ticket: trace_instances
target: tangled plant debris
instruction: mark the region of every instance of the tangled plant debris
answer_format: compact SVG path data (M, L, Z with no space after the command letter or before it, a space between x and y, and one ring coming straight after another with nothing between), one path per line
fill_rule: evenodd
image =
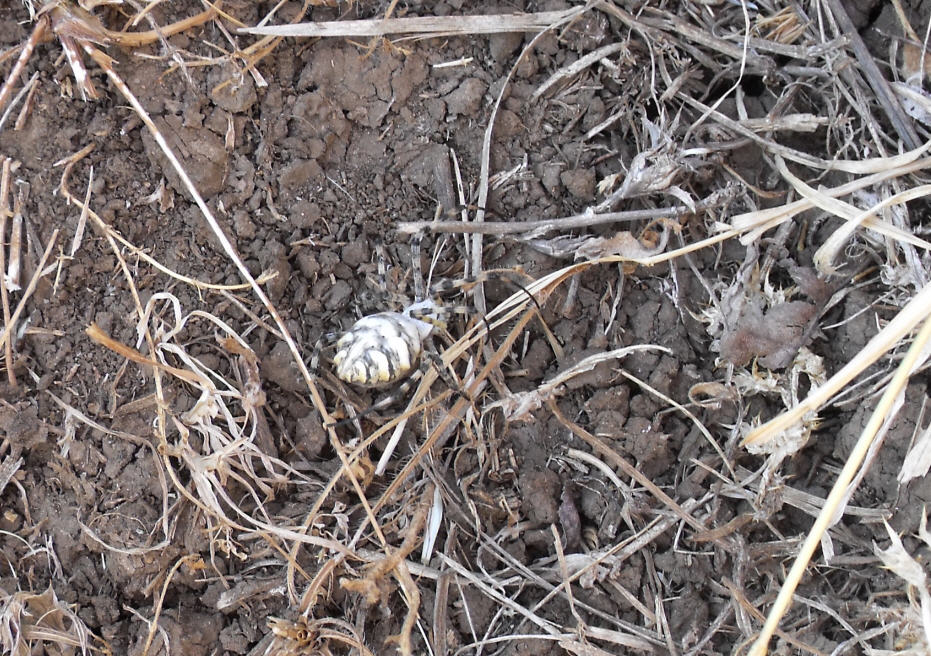
M155 0L29 0L0 6L0 307L3 311L0 440L0 646L8 653L373 654L830 653L927 653L931 631L920 553L930 543L920 506L928 499L927 339L931 338L928 215L928 18L920 3L755 2L382 3ZM427 301L416 270L435 280L458 281L469 302L436 322L410 375L373 389L341 381L327 360L308 368L324 335L347 332L360 318L410 307L393 296ZM396 294L371 295L370 280Z

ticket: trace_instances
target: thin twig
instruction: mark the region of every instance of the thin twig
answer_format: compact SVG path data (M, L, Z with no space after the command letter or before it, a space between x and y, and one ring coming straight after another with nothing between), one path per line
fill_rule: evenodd
M20 101L25 96L31 97L37 86L38 73L34 73L20 91L16 95L0 117L0 131L1 133L9 117ZM27 97L27 101L24 105L20 114L14 124L14 129L21 129L22 125L25 121L25 116L28 116L29 102Z
M35 47L46 33L49 27L49 19L43 15L37 22L30 37L23 46L18 58L0 91L0 109L4 108L12 92L13 87L21 75Z
M10 215L9 210L9 202L11 167L11 162L10 158L4 158L0 175L0 299L2 305L4 325L10 326L11 322L8 291L6 284L6 258L3 243L5 238L7 222ZM14 364L11 340L7 340L4 346L8 381L12 387L16 388L17 384L14 372Z
M404 234L411 234L424 231L438 233L462 233L498 235L526 235L541 236L553 231L565 231L592 226L624 222L648 221L666 217L676 218L712 208L722 203L721 197L712 197L696 204L694 209L681 205L676 206L603 213L585 213L562 218L527 221L486 221L481 223L456 221L428 221L402 222L397 225L397 232Z
M550 22L525 46L508 71L491 111L483 138L480 165L480 176L478 186L478 204L473 223L480 224L484 222L489 188L490 158L491 142L497 114L508 88L509 83L524 57L528 56L538 42L545 34L580 15L590 7L590 3L582 7L577 7L562 13L560 17ZM482 233L475 233L471 240L472 276L480 276L482 269ZM473 298L477 310L484 314L485 309L484 285L478 284L473 292Z
M55 229L32 277L9 321L5 325L3 330L0 334L0 345L5 345L10 338L12 329L25 309L26 303L33 293L44 272L44 269L59 234L59 230Z

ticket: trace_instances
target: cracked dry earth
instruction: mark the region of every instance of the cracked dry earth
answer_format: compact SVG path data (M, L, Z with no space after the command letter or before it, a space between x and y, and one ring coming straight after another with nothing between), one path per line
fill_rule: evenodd
M21 128L0 131L0 154L16 161L13 192L24 218L24 280L32 275L55 229L54 273L41 278L17 326L14 378L0 389L0 458L21 464L0 492L0 591L52 593L116 654L233 654L316 653L296 635L276 640L268 618L297 619L286 583L288 544L257 531L229 531L198 504L190 471L167 480L154 429L157 412L152 371L94 343L84 332L92 322L123 345L137 345L138 312L118 259L100 230L89 224L77 252L67 255L81 213L56 193L63 171L56 163L93 143L94 149L74 167L68 185L112 228L174 273L221 286L242 282L148 130L97 68L90 71L102 98L82 102L55 40L38 45L25 74L38 74L30 115ZM216 58L230 44L213 21L167 40L189 65L173 70L162 45L108 50L118 71L166 137L253 275L276 274L263 286L308 361L321 336L347 329L362 315L396 307L394 295L412 296L410 241L395 230L399 222L459 215L455 168L458 164L468 207L477 200L482 142L493 103L530 35L512 33L367 44L341 39L285 39L257 67L265 87L226 62L197 67L194 56ZM766 526L737 522L732 534L754 555L752 572L707 542L682 542L675 528L663 532L643 551L600 570L568 599L559 595L536 607L558 581L554 529L568 557L617 543L666 511L648 494L618 491L615 474L573 454L591 450L544 406L526 423L490 418L482 435L458 432L434 453L430 470L461 496L446 512L461 529L442 533L439 544L478 572L539 577L541 584L502 591L560 628L584 621L618 630L662 622L676 649L688 650L728 605L724 583L777 579L787 552L766 542L806 531L811 518L789 506ZM533 93L555 70L616 39L621 28L601 12L590 11L568 31L543 36L517 66L503 96L491 142L488 220L526 221L577 215L601 198L597 184L636 155L624 121L587 136L616 110L651 103L644 66L650 54L634 45L611 67L594 67L539 101ZM559 359L540 321L531 322L502 362L485 395L528 391L587 356L630 345L662 345L624 358L622 369L667 397L686 404L693 385L722 379L707 329L697 318L709 297L702 280L727 280L745 258L744 246L732 243L654 268L601 266L588 269L546 298L541 317L562 349ZM341 464L286 345L249 291L200 291L123 250L142 304L169 292L186 314L199 309L224 319L257 355L263 401L259 449L290 466L288 477L263 490L264 517L278 526L299 526ZM611 359L566 382L557 404L562 415L610 445L679 504L715 491L717 455L690 420L620 373L621 363ZM447 653L475 653L484 636L512 636L480 652L543 656L567 653L555 640L536 639L534 625L475 586L458 581L443 600L434 581L422 586L414 653L426 653L425 635L442 625ZM332 579L322 587L313 615L345 619L374 653L393 653L386 639L400 632L407 605L391 577L376 610ZM537 279L571 262L513 238L487 236L482 243L484 267L512 272L484 285L487 308L515 293L514 280ZM817 464L841 461L869 411L847 407L826 418L837 440L819 440L786 465L785 478L809 494L825 497L827 481L812 474ZM857 289L834 310L833 322L851 319L814 348L834 370L875 332L869 289ZM318 532L347 541L364 516L355 490L345 482L328 491ZM183 333L184 348L207 369L235 378L234 357L214 339L220 329L204 321ZM420 248L436 280L466 276L464 237L427 234ZM726 403L693 408L726 448L733 467L753 467L754 459L734 447L735 407ZM322 372L320 385L329 411L338 419L378 401L385 391L349 388ZM565 8L562 2L496 4L453 1L407 3L405 12L420 15ZM429 430L412 419L385 473L368 477L372 501L389 486ZM875 508L888 502L902 449L892 448L874 468L858 505ZM0 5L0 49L29 38L29 14L19 1ZM419 493L399 496L383 522L392 545L400 545ZM913 383L893 444L906 444L926 398L924 378ZM749 146L727 156L752 185L768 185L758 150ZM909 489L895 528L913 529L931 492L924 483ZM403 408L403 403L337 428L347 446ZM747 514L747 500L721 495L707 512L718 527ZM223 7L245 25L255 25L275 3L230 1ZM202 10L200 3L177 1L157 6L152 18L164 25ZM195 406L197 393L175 381L163 392L175 416ZM827 619L801 636L829 652L843 631ZM307 546L295 560L311 578L333 555ZM845 581L844 596L900 588L889 574L859 587ZM689 184L699 198L711 189L715 168L703 164ZM247 487L225 480L231 500L254 511ZM724 634L704 646L703 653L730 653L736 636ZM775 415L779 403L759 397L744 414ZM347 17L377 17L386 7L357 2ZM868 555L876 526L855 525L856 539ZM94 12L115 30L126 20L115 7ZM701 220L683 218L683 240L702 237ZM347 9L313 8L313 20L338 19ZM78 648L50 642L31 653L74 653ZM473 313L449 318L449 333L460 335ZM746 103L762 117L769 101L763 92ZM829 578L811 582L806 595L831 589ZM731 344L733 359L765 355ZM648 596L658 580L669 594L661 602ZM339 576L361 577L362 565L351 562ZM779 275L791 281L796 263L783 261ZM790 254L810 266L812 246ZM292 1L278 15L284 23L300 6ZM151 647L148 621L158 612L158 629ZM387 448L384 436L373 445L372 462ZM351 653L347 644L334 641L330 653ZM495 547L468 531L480 525ZM618 226L603 226L590 232L610 237ZM643 638L657 654L670 646ZM383 276L392 296L375 290ZM298 599L308 582L298 575Z

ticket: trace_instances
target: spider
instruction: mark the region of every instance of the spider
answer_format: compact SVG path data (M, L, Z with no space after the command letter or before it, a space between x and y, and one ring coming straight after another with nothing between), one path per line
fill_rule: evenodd
M315 348L311 363L311 370L318 370L319 354L327 345L335 342L336 352L332 358L335 374L340 380L360 387L381 388L403 381L397 391L372 405L364 413L371 412L391 405L405 394L422 374L424 366L433 365L443 375L440 355L428 349L427 345L435 330L446 330L446 319L452 314L467 314L470 310L465 306L446 306L440 300L441 296L458 291L465 291L504 272L486 272L478 277L459 280L444 280L430 287L430 298L424 292L425 287L420 264L420 236L416 234L411 242L412 272L416 300L399 311L385 311L363 316L342 334L331 333L323 336ZM379 274L383 278L383 264L379 265ZM524 290L530 297L537 304L530 291Z
M411 243L412 272L415 300L399 311L384 311L362 316L343 334L331 333L323 336L315 348L311 363L312 371L319 367L319 354L328 344L335 343L336 351L332 359L335 374L340 380L357 386L371 388L383 388L408 378L396 394L375 404L372 409L389 406L413 383L411 376L424 359L425 346L436 329L445 330L447 317L453 312L464 312L463 307L446 308L439 299L440 294L474 285L475 281L445 281L431 288L431 298L426 297L420 262L420 236L416 234ZM384 288L385 258L380 256L379 267L380 286Z

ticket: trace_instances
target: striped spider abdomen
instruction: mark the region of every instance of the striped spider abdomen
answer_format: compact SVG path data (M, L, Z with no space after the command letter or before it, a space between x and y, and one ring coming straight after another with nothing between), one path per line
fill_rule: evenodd
M407 307L403 312L383 312L362 317L345 333L336 342L337 351L333 358L337 377L346 382L362 386L382 386L398 381L412 372L423 350L423 343L439 323L436 304L430 300L419 302Z

